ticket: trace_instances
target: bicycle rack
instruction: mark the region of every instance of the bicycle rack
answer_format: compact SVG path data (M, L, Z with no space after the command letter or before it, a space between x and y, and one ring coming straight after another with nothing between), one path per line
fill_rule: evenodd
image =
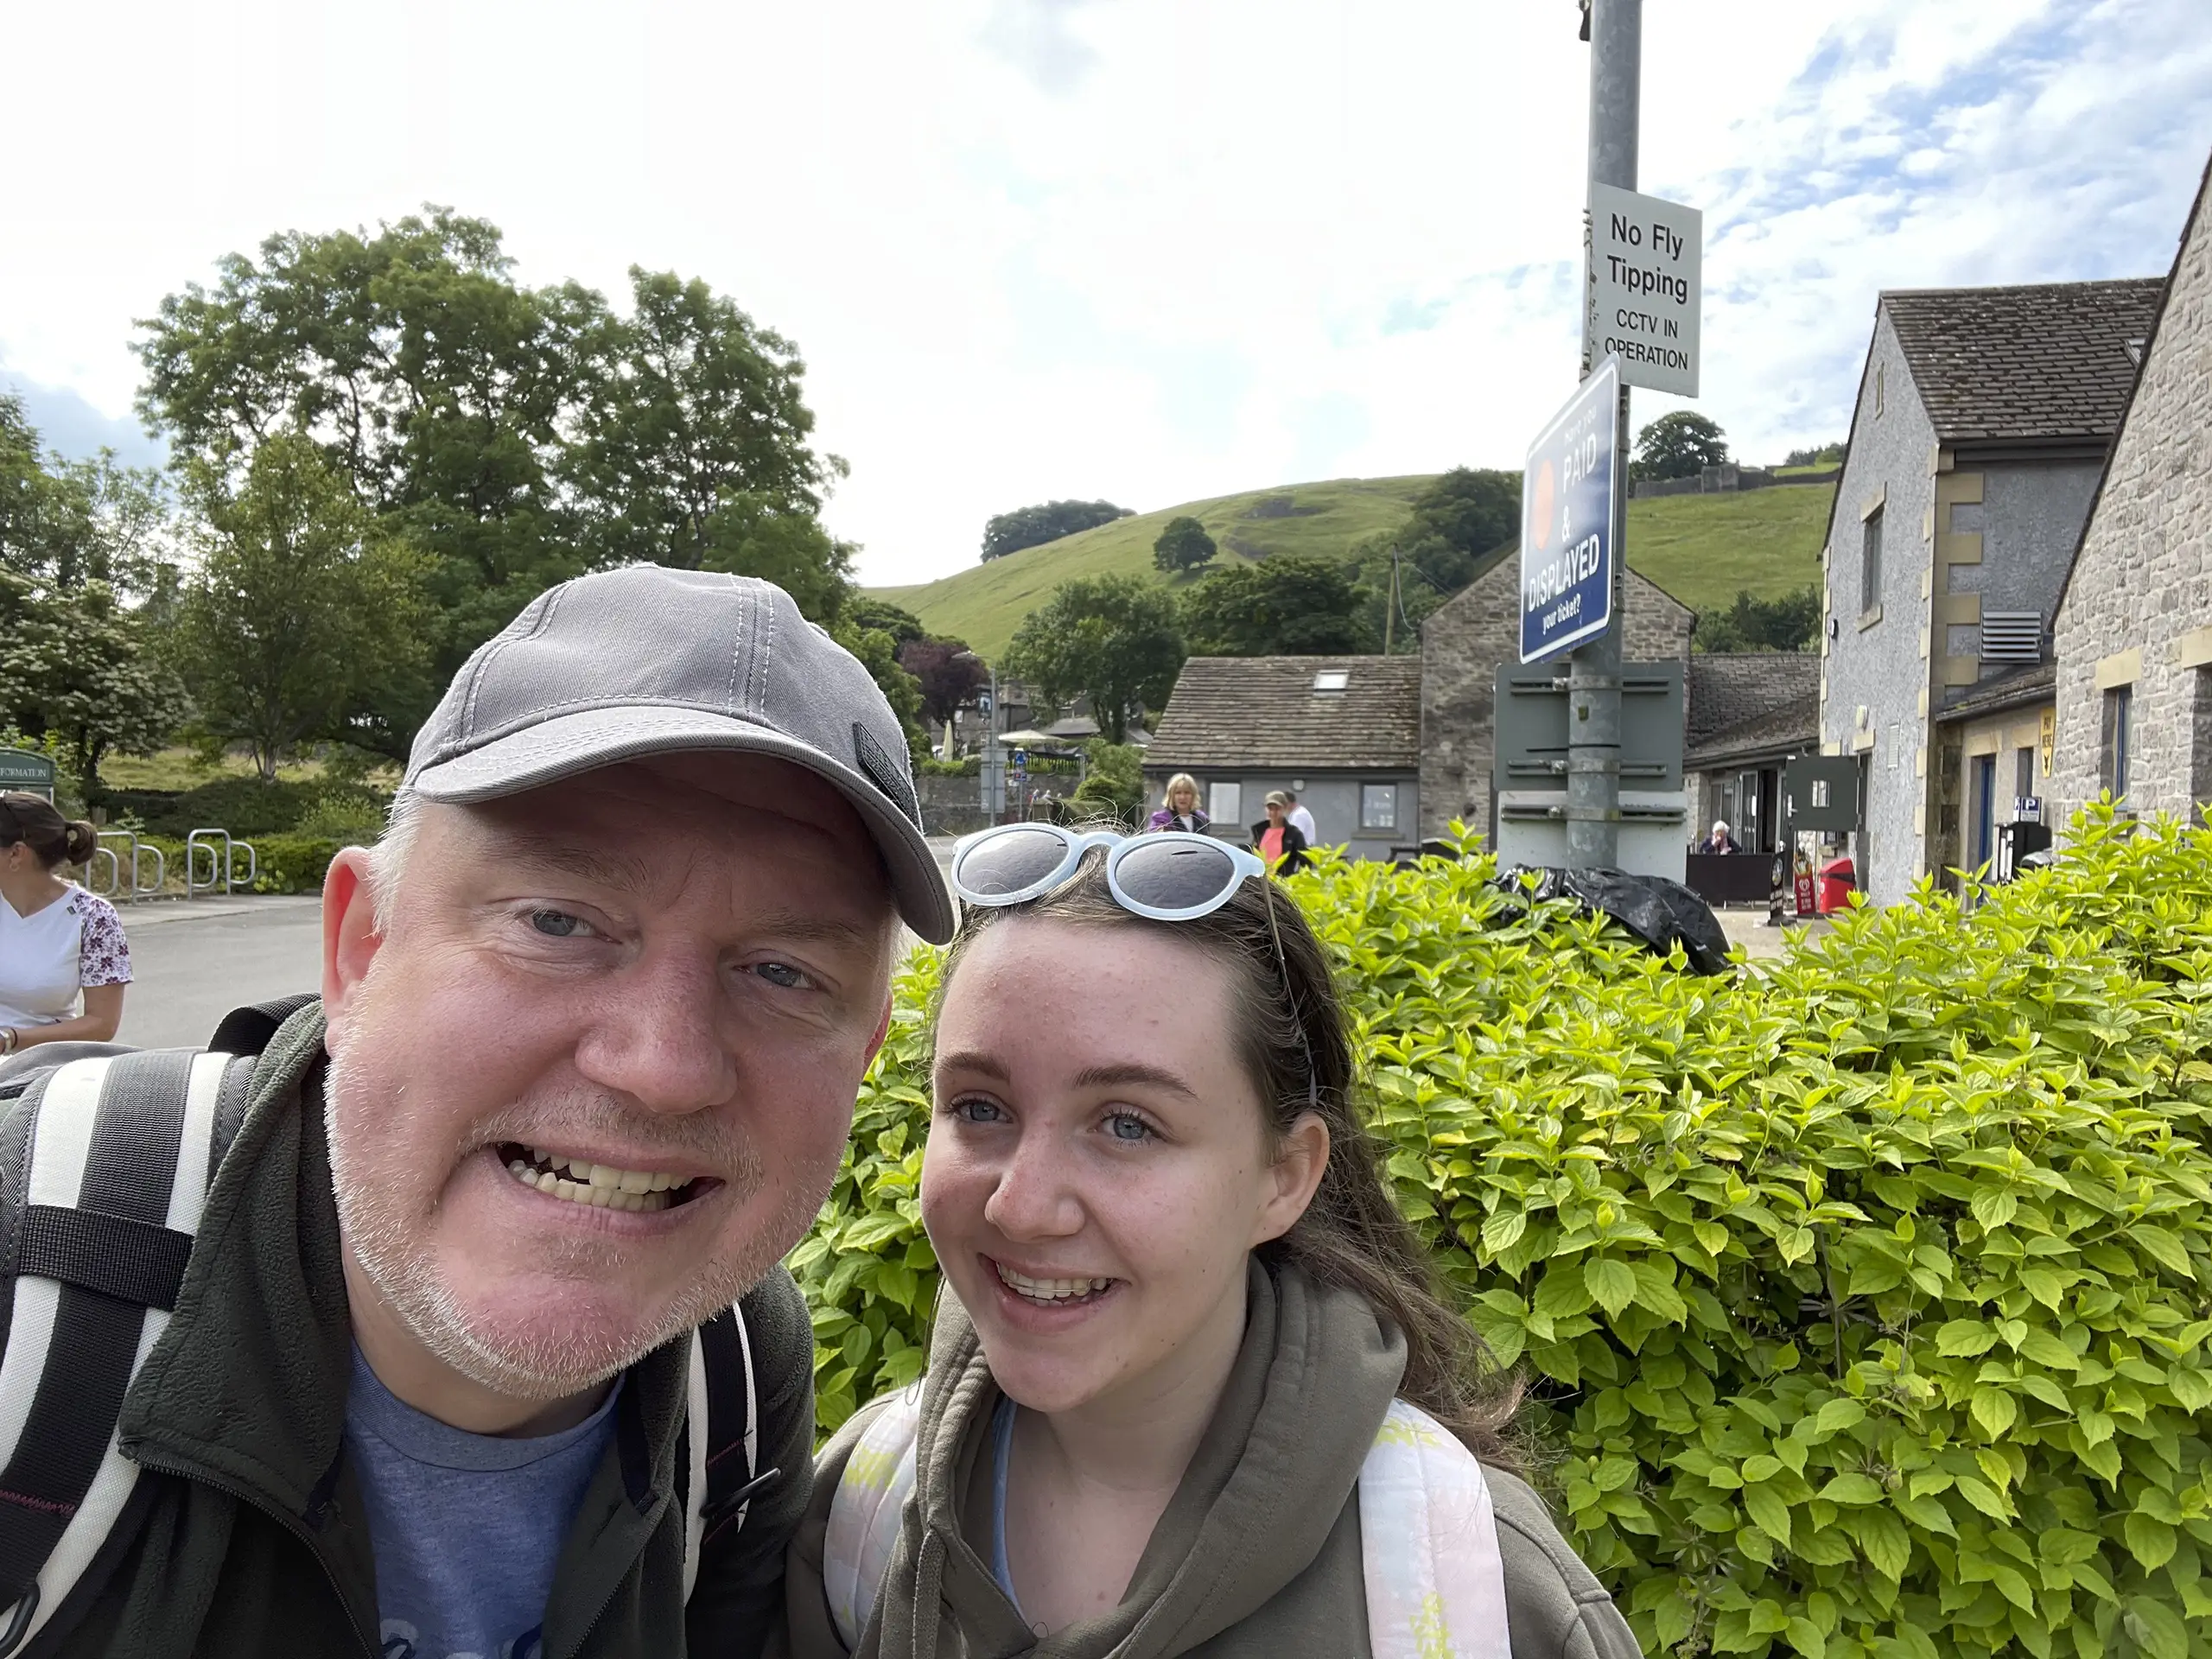
M234 840L226 830L200 829L191 831L187 837L186 897L220 891L227 895L240 886L251 888L257 874L257 855L251 842ZM209 874L204 882L198 878L198 855L204 851L209 858ZM236 861L241 852L246 856L247 868L242 874L237 870Z
M91 858L86 861L87 888L97 895L111 899L116 895L120 881L120 862L113 849L102 845L96 847ZM104 868L105 876L105 885L101 882L100 873Z
M100 849L114 861L116 874L111 895L126 902L160 894L166 883L166 857L160 848L143 845L134 833L125 830L100 830L99 841L123 843L129 857L129 874L126 880L123 874L123 853L104 844ZM154 877L149 885L143 878L143 860L150 855L154 861Z

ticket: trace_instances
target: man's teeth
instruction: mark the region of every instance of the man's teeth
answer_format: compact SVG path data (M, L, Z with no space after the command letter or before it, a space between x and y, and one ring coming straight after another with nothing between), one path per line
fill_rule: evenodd
M688 1185L690 1178L676 1174L627 1170L573 1158L539 1147L530 1147L530 1159L512 1158L506 1166L516 1179L546 1194L586 1205L641 1212L663 1211L673 1202L673 1192Z
M1108 1289L1114 1281L1110 1278L1052 1279L1033 1278L995 1262L1001 1281L1017 1294L1031 1300L1049 1302L1076 1299Z

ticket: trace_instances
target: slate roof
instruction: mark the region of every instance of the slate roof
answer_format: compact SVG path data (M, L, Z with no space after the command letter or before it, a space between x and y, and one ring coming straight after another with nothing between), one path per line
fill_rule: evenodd
M1727 766L1811 752L1818 747L1819 701L1817 690L1775 709L1726 728L1685 749L1684 771L1695 772L1720 770Z
M2164 278L2148 278L1999 287L1885 291L1881 297L1937 438L1945 442L2012 439L2110 438L2116 431L2133 387L2138 366L2126 346L2149 334Z
M1809 697L1817 702L1821 658L1815 652L1748 652L1745 653L1696 653L1691 658L1686 694L1686 746L1694 750L1723 734Z
M1186 661L1158 724L1144 762L1147 772L1188 769L1416 770L1420 760L1420 658L1403 656L1286 656L1266 658L1194 657ZM1315 673L1327 669L1346 672L1346 688L1338 693L1314 690Z
M2056 664L2048 660L1974 685L1963 696L1937 710L1938 723L1950 723L2051 700L2055 695Z

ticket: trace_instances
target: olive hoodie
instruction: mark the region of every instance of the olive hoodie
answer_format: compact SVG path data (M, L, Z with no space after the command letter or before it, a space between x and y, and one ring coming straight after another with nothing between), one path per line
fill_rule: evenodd
M1212 1421L1116 1609L1040 1639L1032 1633L989 1570L993 1494L989 1424L1000 1396L969 1319L948 1294L941 1305L918 1427L916 1484L880 1599L856 1650L865 1659L993 1659L1033 1653L1039 1659L1344 1659L1370 1653L1356 1481L1403 1372L1403 1342L1355 1291L1319 1287L1296 1267L1264 1268L1253 1260L1246 1336ZM1503 1560L1513 1659L1639 1659L1636 1641L1605 1592L1556 1531L1532 1490L1510 1474L1486 1468ZM842 1427L818 1459L813 1500L794 1541L785 1583L793 1659L843 1659L822 1576L829 1511L847 1459L872 1414L864 1411Z
M19 1658L379 1659L373 1553L343 1435L351 1362L351 1326L323 1121L321 1012L313 1004L285 1023L258 1064L244 1118L213 1179L175 1313L126 1397L118 1428L121 1449L146 1471L85 1579ZM616 1430L569 1529L543 1626L543 1659L676 1659L689 1650L724 1659L759 1653L774 1626L784 1553L805 1503L812 1418L810 1327L795 1284L779 1269L742 1301L759 1371L760 1466L785 1471L754 1499L747 1522L707 1546L688 1608L682 1588L683 1508L673 1498L685 1407L689 1338L672 1342L632 1366L615 1409ZM10 1209L20 1205L28 1110L11 1103L0 1117L0 1155Z

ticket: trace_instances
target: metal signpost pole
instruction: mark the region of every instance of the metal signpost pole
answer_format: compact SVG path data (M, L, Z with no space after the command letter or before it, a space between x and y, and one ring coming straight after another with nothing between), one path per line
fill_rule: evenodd
M1613 625L1570 653L1567 821L1567 864L1575 868L1611 868L1618 865L1621 670L1624 609L1626 457L1629 442L1629 389L1624 382L1619 392L1616 437L1624 486L1614 496L1612 532ZM1591 181L1633 190L1637 184L1642 0L1593 0L1590 18L1591 87L1588 162ZM1593 344L1602 328L1586 296L1583 367L1586 375L1601 355Z

